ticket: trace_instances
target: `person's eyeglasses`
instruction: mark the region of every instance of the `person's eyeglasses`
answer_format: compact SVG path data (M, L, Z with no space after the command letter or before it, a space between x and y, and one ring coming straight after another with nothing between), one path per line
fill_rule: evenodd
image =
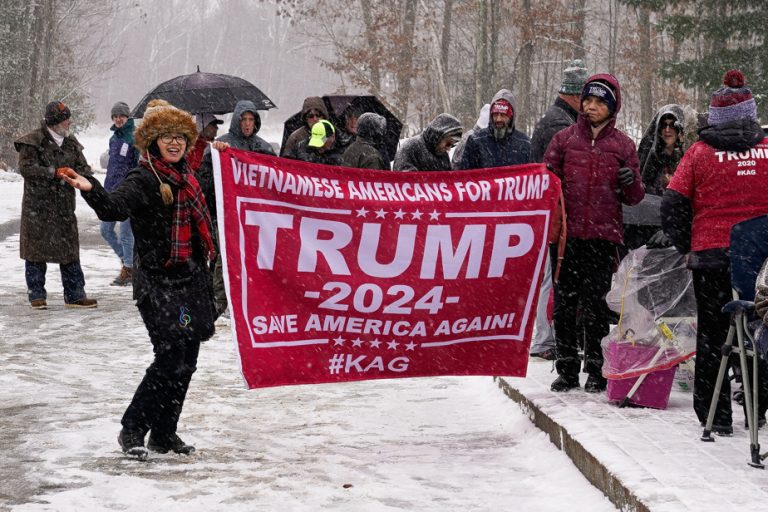
M160 141L166 144L170 144L174 142L178 142L180 144L186 144L186 137L183 135L164 134L159 137Z
M306 117L308 118L306 119L315 118L319 119L324 117L322 113L314 112L309 112Z
M670 128L675 129L676 129L675 122L670 120L671 121L663 121L660 125L660 129Z

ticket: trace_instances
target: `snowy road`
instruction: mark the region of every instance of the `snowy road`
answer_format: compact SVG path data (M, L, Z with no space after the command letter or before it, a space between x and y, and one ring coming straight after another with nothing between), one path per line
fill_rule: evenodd
M574 467L495 385L490 377L385 380L332 385L302 386L245 391L227 325L222 325L214 339L204 344L180 426L181 436L199 448L193 457L153 454L146 464L123 458L116 441L120 417L151 358L150 343L127 289L108 286L119 266L106 245L98 244L98 224L92 212L79 200L78 212L83 243L81 254L89 294L99 300L98 310L75 311L64 309L57 266L48 270L49 311L31 311L26 303L22 261L18 257L18 234L0 240L0 511L153 510L196 512L252 510L311 511L488 511L492 510L593 511L616 510Z

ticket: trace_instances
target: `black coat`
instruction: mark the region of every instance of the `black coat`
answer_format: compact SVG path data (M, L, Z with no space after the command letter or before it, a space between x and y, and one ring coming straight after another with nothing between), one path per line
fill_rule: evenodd
M321 153L317 151L317 149L308 145L309 139L299 141L295 149L295 159L307 162L319 164L339 166L343 165L342 162L342 152L338 149L335 146Z
M456 118L448 114L439 114L420 135L409 138L401 142L396 154L393 165L393 170L400 171L434 171L451 170L451 162L447 153L439 154L435 152L436 146L445 135L461 129L461 124Z
M456 168L462 170L499 167L513 165L518 165L530 163L530 142L527 136L512 127L509 132L503 139L497 141L493 134L493 130L490 126L473 133L466 141L461 160Z
M562 99L558 97L545 113L543 117L537 122L531 139L530 154L530 158L532 162L543 162L545 152L550 142L556 133L570 126L576 122L578 118L578 112Z
M385 170L390 170L389 166L384 160L379 150L370 142L359 136L347 147L342 156L342 165L347 167L364 169Z
M185 263L166 268L165 263L170 255L171 247L174 204L167 206L162 201L156 176L150 171L142 167L137 167L129 172L122 184L114 192L108 193L95 178L88 178L94 187L91 191L82 193L83 198L94 210L101 221L123 221L130 218L134 239L135 260L133 281L134 297L139 304L151 290L177 285L183 289L188 288L190 292L204 288L209 288L210 278L205 252L201 240L197 237L193 227L193 250L191 258ZM169 183L176 198L178 192L178 188Z

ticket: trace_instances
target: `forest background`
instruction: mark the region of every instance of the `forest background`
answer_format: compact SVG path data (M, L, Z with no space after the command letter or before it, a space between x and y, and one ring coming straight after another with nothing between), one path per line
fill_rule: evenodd
M264 125L278 125L299 109L305 95L372 93L381 98L406 124L403 136L417 133L439 112L449 112L461 119L467 129L474 124L480 108L499 88L510 88L516 95L516 127L528 133L556 96L563 70L571 59L582 59L590 71L615 73L623 87L623 106L618 125L637 138L658 107L674 101L705 112L711 92L720 85L725 70L740 67L754 93L762 121L768 121L768 51L763 24L768 17L768 2L755 0L453 0L178 0L121 2L89 0L3 0L0 23L0 161L16 165L12 140L39 125L44 104L57 98L71 106L78 130L85 130L92 122L108 123L109 108L116 100L135 104L155 85L175 76L200 70L241 76L259 86L280 108L263 114Z

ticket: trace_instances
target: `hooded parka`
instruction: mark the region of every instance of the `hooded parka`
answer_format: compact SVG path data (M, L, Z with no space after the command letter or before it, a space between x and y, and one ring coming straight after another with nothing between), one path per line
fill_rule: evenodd
M281 157L295 158L295 152L296 148L301 141L309 139L310 135L310 131L306 124L306 116L312 110L316 110L322 113L325 119L329 119L329 115L324 102L321 97L307 97L304 101L301 111L302 119L305 124L290 134L280 152Z
M611 74L598 74L589 78L588 82L603 81L611 86L615 92L617 101L615 111L594 139L590 121L584 112L580 113L577 123L555 134L545 153L544 163L551 165L554 171L562 181L568 224L568 238L603 239L620 245L623 240L622 203L632 205L639 203L645 197L639 171L639 162L634 143L627 135L615 128L616 117L621 108L621 96L619 84ZM623 186L618 183L618 172L620 168L631 168L636 177L632 184Z
M530 139L523 133L515 129L513 115L507 134L501 139L495 139L492 114L488 126L477 131L468 138L464 147L462 157L456 169L463 170L470 169L489 168L530 163ZM500 100L504 100L510 104L514 113L515 105L514 97L508 89L500 89L492 99L491 105Z
M451 133L456 133L460 138L461 132L461 123L453 116L443 112L437 116L425 129L421 134L402 141L396 154L393 165L393 170L400 171L434 171L451 170L451 162L447 153L440 154L436 153L436 147L442 138Z

